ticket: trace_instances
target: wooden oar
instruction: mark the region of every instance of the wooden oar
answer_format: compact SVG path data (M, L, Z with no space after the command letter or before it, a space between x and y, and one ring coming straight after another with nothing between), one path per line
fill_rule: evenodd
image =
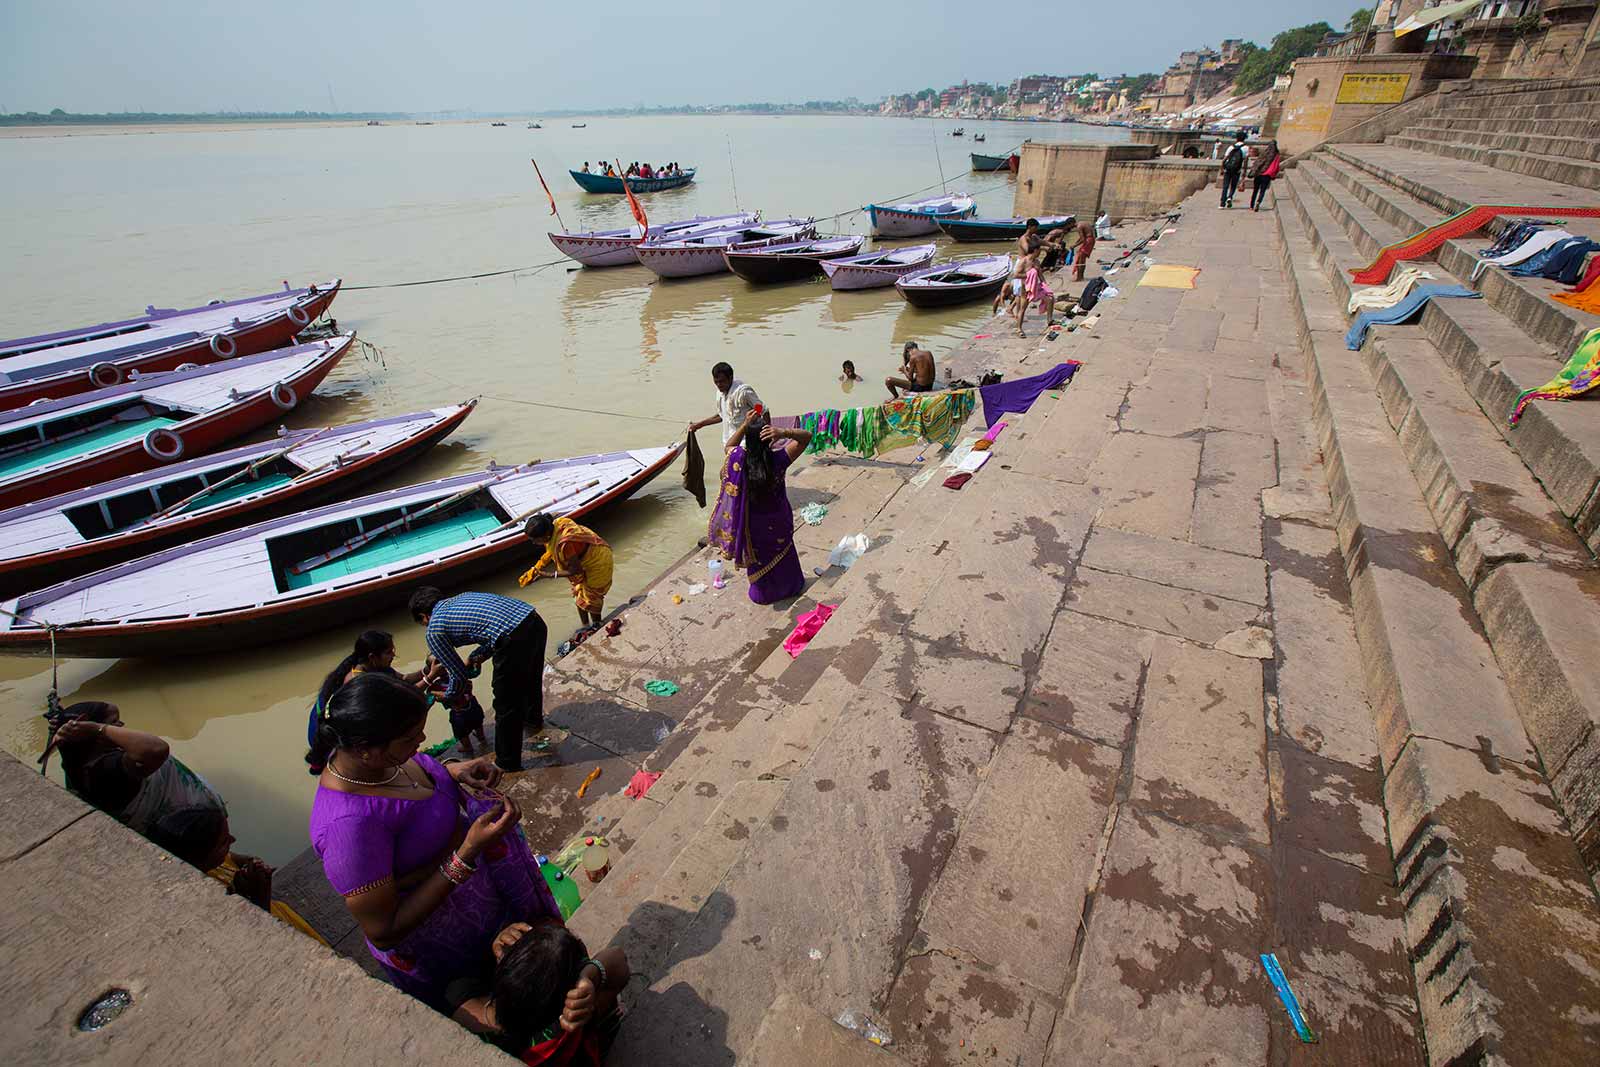
M402 516L377 528L349 539L339 546L286 568L286 574L298 575L329 562L342 558L392 530L410 525L418 519L449 507L514 474L525 472L529 468L525 466L511 467L495 477L486 480L411 514Z
M294 451L330 431L333 427L327 427L314 433L308 438L251 463L223 480L204 487L195 493L127 528L134 529L161 519L182 510L193 502L229 485L233 484L249 476L262 467L283 458Z
M583 492L600 484L598 478L565 492L521 513L488 533L492 534L500 532L518 525L531 516L545 510L564 499Z

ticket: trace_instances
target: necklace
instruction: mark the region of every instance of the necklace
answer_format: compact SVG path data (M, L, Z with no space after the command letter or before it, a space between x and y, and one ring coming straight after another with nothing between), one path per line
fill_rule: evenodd
M388 778L378 781L371 781L352 778L339 773L330 759L325 766L326 770L336 778L347 783L371 787L380 787L388 785L396 780L400 775L402 767L397 766ZM407 775L407 788L412 787L413 783Z

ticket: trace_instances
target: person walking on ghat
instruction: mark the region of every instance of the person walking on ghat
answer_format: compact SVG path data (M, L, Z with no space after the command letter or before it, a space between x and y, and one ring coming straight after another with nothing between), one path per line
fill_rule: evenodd
M1273 181L1281 172L1282 162L1276 141L1271 141L1262 157L1262 161L1256 169L1250 204L1251 211L1259 211L1260 206L1265 204L1267 193Z
M520 771L524 728L544 729L542 680L548 634L544 620L530 604L494 594L468 592L447 598L435 587L420 587L411 596L408 608L414 620L425 627L425 640L430 653L447 674L443 697L446 704L459 698L470 686L470 678L487 659L493 662L492 691L496 725L495 762L502 771ZM478 645L464 665L455 649L466 643Z
M735 432L762 402L753 388L734 377L733 367L725 362L719 362L713 366L711 373L717 392L716 401L717 413L707 418L689 423L688 430L691 434L702 428L720 423L722 427L721 435L724 448Z
M930 351L921 349L916 341L907 341L903 348L901 376L885 378L885 384L893 397L898 399L900 388L912 393L924 393L932 391L935 372L934 360Z
M1227 149L1222 162L1222 171L1221 208L1231 208L1247 162L1246 133L1241 130L1236 133L1234 143Z
M579 633L596 630L601 624L605 597L612 585L614 559L610 546L592 530L564 516L553 518L545 513L529 517L523 527L525 535L544 551L532 567L519 577L519 586L525 586L543 577L565 577L569 579L573 596L582 626Z

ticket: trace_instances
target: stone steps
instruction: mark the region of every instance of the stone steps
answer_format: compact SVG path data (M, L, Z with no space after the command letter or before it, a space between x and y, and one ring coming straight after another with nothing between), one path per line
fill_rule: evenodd
M1589 161L1600 160L1600 144L1596 143L1592 128L1581 134L1563 135L1547 128L1550 122L1519 123L1490 120L1478 129L1461 128L1454 119L1422 122L1405 130L1402 135L1456 144ZM1583 122L1576 125L1593 128L1595 123Z
M1597 865L1596 838L1600 833L1600 766L1592 738L1600 718L1600 692L1572 639L1600 635L1600 613L1590 591L1600 583L1592 554L1567 519L1497 432L1498 416L1482 411L1434 344L1412 327L1378 327L1366 346L1364 357L1392 425L1503 667L1526 728L1541 757L1591 870ZM1339 199L1312 167L1295 174L1301 218L1330 277L1335 298L1349 298L1349 268L1369 258L1373 247L1396 239L1389 228L1364 208ZM1440 307L1469 302L1445 300ZM1356 236L1353 246L1339 239Z
M1527 122L1557 119L1583 119L1592 117L1594 102L1590 100L1570 100L1541 102L1515 99L1509 96L1502 101L1491 97L1480 97L1475 94L1464 99L1459 98L1445 103L1438 114L1445 116L1469 116L1489 118L1509 122Z
M1323 260L1354 261L1360 254L1298 171L1283 186L1277 217L1283 239L1285 272L1296 292L1300 339L1312 380L1314 425L1321 441L1381 752L1386 820L1431 1063L1504 1064L1544 1056L1554 1063L1592 1059L1600 1036L1574 1007L1600 993L1593 976L1600 958L1600 910L1570 834L1556 810L1465 584L1414 477L1412 464L1362 358L1343 347L1344 296L1320 267ZM1584 956L1555 959L1549 945L1570 946L1584 942ZM1429 400L1428 416L1443 409Z
M1573 139L1591 139L1600 135L1600 122L1589 118L1517 120L1508 121L1503 119L1480 117L1469 111L1460 114L1442 113L1427 118L1418 123L1418 127L1439 130L1498 132L1526 132L1533 130L1545 136Z
M1410 148L1453 159L1484 164L1498 169L1591 190L1600 189L1600 164L1528 152L1501 150L1404 133L1387 139L1386 144L1399 147Z

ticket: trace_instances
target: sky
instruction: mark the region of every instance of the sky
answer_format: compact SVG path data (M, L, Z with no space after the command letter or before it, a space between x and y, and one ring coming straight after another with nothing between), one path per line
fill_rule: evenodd
M1340 29L1360 0L1155 0L981 4L923 0L900 4L815 0L804 3L621 0L607 4L496 0L414 3L403 0L214 0L209 4L163 0L0 0L0 112L64 110L81 113L335 110L349 112L538 111L659 105L862 99L973 80L1006 82L1028 73L1134 73L1163 70L1181 50L1239 36L1264 45L1280 30L1323 19Z

